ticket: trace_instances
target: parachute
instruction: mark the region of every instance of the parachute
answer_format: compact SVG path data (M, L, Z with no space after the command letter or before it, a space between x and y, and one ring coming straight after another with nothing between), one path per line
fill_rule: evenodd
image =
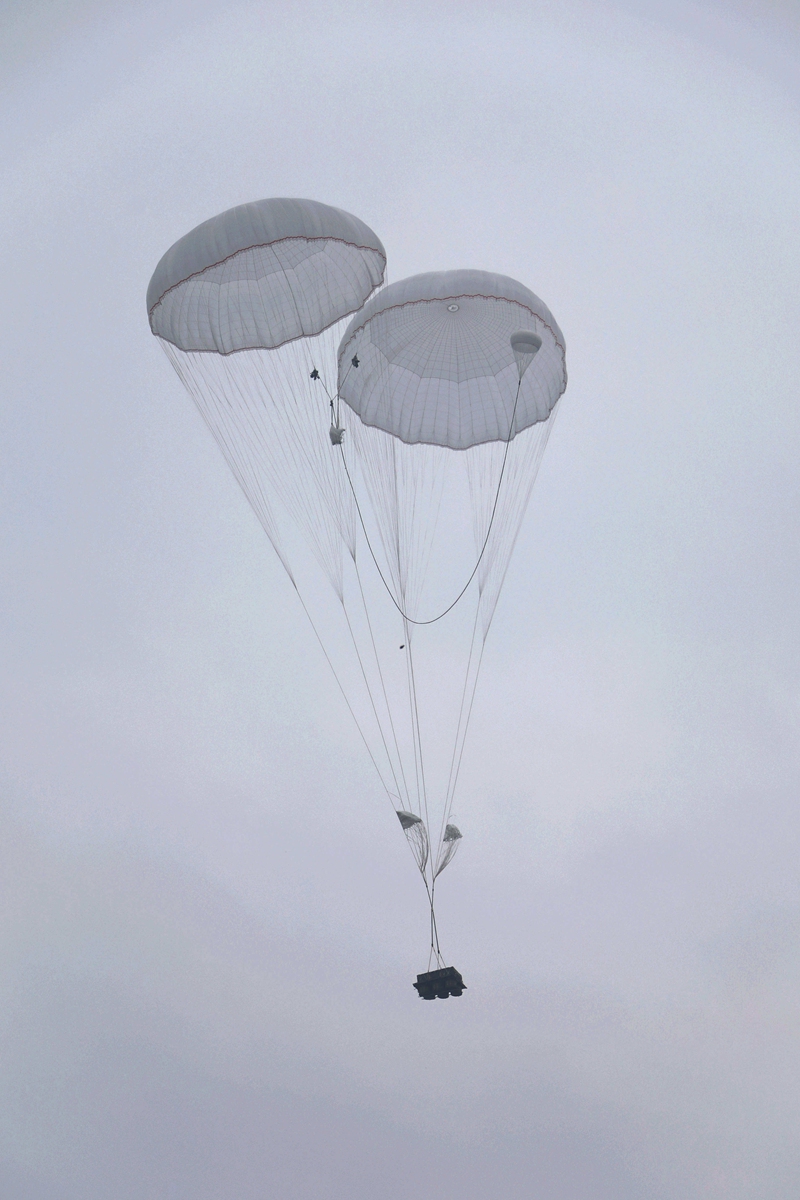
M564 338L547 306L523 285L502 275L466 270L422 274L384 287L386 251L372 230L348 213L313 201L277 199L239 206L199 226L164 254L147 289L150 325L205 420L287 572L363 739L384 793L396 814L425 887L430 914L430 957L420 996L460 995L464 985L457 971L446 985L435 912L435 885L461 844L461 831L451 819L486 638L566 379Z

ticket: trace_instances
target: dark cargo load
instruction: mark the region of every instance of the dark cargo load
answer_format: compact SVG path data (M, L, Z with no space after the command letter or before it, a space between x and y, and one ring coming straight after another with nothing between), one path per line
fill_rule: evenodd
M466 987L460 973L452 966L417 975L417 981L413 985L418 992L420 998L431 1000L438 998L446 999L452 996L461 996Z

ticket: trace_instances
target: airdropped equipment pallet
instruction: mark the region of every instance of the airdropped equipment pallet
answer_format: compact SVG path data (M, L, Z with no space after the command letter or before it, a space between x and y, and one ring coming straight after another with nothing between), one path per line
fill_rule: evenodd
M466 987L460 973L453 967L448 967L417 975L417 981L413 985L418 992L420 998L431 1000L438 998L445 999L451 996L461 996Z

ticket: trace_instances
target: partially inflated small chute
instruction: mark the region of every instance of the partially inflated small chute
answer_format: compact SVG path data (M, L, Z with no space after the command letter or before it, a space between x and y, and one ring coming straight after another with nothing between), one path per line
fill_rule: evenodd
M542 347L542 338L534 332L526 330L519 330L511 335L509 340L521 380L536 355Z
M421 817L414 813L398 809L397 815L420 871L425 879L425 872L429 856L429 842L426 827Z
M444 831L434 872L434 879L436 879L452 860L460 844L462 837L460 830L453 823L447 823Z

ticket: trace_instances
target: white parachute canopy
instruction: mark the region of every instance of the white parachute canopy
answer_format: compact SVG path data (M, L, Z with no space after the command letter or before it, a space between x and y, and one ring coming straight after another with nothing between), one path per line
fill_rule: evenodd
M147 307L153 333L184 351L213 351L224 355L247 349L274 349L298 338L316 336L343 317L357 311L383 279L386 257L381 241L364 223L350 214L312 200L269 199L237 206L199 225L173 245L158 264L148 288Z
M340 348L340 395L366 425L380 428L407 443L425 443L462 451L486 442L506 441L534 424L546 420L566 386L564 338L549 310L529 289L507 277L481 271L461 270L421 274L389 286L371 299L349 325ZM350 368L354 354L360 362L357 370ZM524 370L518 362L520 353L526 361Z

